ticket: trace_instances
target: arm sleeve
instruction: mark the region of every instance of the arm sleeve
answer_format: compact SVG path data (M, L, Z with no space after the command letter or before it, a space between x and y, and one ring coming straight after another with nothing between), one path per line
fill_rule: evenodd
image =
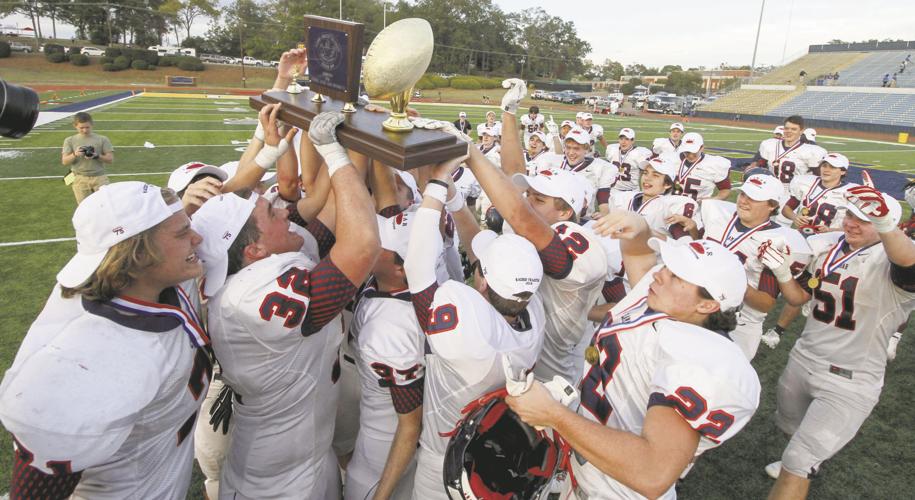
M316 218L305 228L313 235L318 244L320 258L325 258L336 241L335 237L332 231L319 220Z
M113 151L114 149L112 144L110 140L107 136L103 136L102 145L102 154L105 154Z
M766 267L760 274L759 282L757 288L758 290L766 293L772 297L777 298L780 290L778 286L778 282L772 271Z
M543 249L538 252L543 266L544 274L555 279L562 279L569 275L573 266L573 259L567 248L558 235L554 233L553 237L549 244Z
M49 474L31 466L35 456L17 442L14 451L14 458L12 478L10 486L9 499L48 498L70 498L81 478L81 472L73 472L70 468L70 462L47 463L53 472Z
M310 295L311 299L308 305L308 310L300 329L302 335L306 337L318 331L339 314L355 295L357 288L332 261L330 257L326 257L309 273Z
M421 207L417 211L413 220L404 267L411 294L416 294L426 291L430 286L436 283L436 271L437 260L442 253L443 247L443 241L439 229L440 211L425 207Z
M891 280L896 287L908 292L915 292L915 266L902 267L890 262L890 274Z
M388 218L395 216L402 212L402 210L399 205L392 205L387 207L382 208L378 213L383 217Z
M390 387L390 393L395 411L399 414L406 414L411 412L423 404L424 377L422 377L406 385L394 385Z
M732 187L731 181L730 181L729 177L725 177L724 179L720 181L715 184L718 189L721 190L731 189Z
M792 196L785 204L793 210L797 208L800 204L800 200L796 197Z
M74 150L71 143L71 137L68 137L64 140L62 152L64 154L70 154L74 152Z
M617 277L612 280L605 281L602 290L602 295L607 303L619 303L626 295L625 285L621 277Z

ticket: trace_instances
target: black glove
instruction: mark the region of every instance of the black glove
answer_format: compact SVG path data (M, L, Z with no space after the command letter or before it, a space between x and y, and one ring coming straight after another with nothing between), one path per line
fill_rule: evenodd
M222 425L222 432L224 435L228 433L229 424L233 413L233 404L234 392L230 386L225 385L218 395L216 400L209 411L211 417L209 422L215 432L219 430L220 424Z

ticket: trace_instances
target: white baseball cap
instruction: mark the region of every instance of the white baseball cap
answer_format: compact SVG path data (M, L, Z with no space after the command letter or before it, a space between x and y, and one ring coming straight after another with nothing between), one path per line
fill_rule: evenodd
M679 164L672 161L665 154L648 160L647 165L652 167L656 171L667 176L672 180L676 179L679 168Z
M548 148L549 146L547 142L546 135L541 131L536 131L532 133L531 132L531 137L536 137Z
M662 262L673 274L687 282L703 288L719 303L723 312L737 307L743 303L747 285L747 276L743 265L737 256L718 243L707 239L686 242L675 240L662 240L652 237L648 242L649 246L660 254Z
M572 140L580 144L585 145L590 145L591 138L589 133L582 128L577 126L573 126L571 130L565 135L564 140Z
M180 201L167 205L162 196L160 187L136 181L127 181L103 186L80 203L73 215L72 220L76 235L77 252L57 275L57 280L63 287L74 288L86 282L100 265L110 248L127 239L155 226L174 214L183 210L183 205Z
M915 210L915 184L910 184L904 191L905 201Z
M581 119L584 120L593 120L593 116L591 113L587 112L582 112L581 115Z
M784 188L780 180L772 175L759 174L750 176L740 187L742 192L755 201L767 201L772 200L780 203L784 195Z
M889 194L881 192L881 194L889 210L889 215L892 220L894 225L898 225L902 215L902 208L899 202ZM856 217L864 221L870 222L870 218L865 214L853 203L848 203L847 207L848 211L852 212Z
M413 210L408 210L399 213L391 217L384 217L376 214L376 219L378 224L381 247L386 250L394 252L402 259L406 259L407 250L409 242L410 232L410 223L415 211Z
M413 202L416 203L420 200L422 200L422 195L419 190L415 179L409 172L401 170L395 169L399 179L408 187L410 188L413 194Z
M459 111L459 117L462 118L466 118L467 116L466 112L461 111L460 113Z
M491 127L485 126L487 127L483 127L480 131L480 136L485 135L496 136L494 129Z
M815 142L817 133L815 129L811 128L807 128L803 131L803 135L810 141Z
M225 283L228 271L228 251L255 208L258 195L253 193L246 199L232 193L226 193L209 199L194 213L191 223L193 230L202 236L203 241L196 250L205 270L204 292L205 296L213 296Z
M679 129L681 132L685 132L685 128L683 124L679 122L675 122L670 125L669 130Z
M220 182L225 182L229 177L227 172L219 167L199 162L190 162L180 166L172 172L167 183L167 187L173 190L177 193L185 189L190 184L194 177L205 174L209 174L219 178Z
M848 170L849 166L849 161L847 157L839 153L827 153L820 161L820 163L824 162L828 163L834 167L837 168Z
M680 145L677 150L680 153L698 153L704 144L703 138L699 133L691 132L684 135Z
M560 128L567 126L572 127L576 127L577 125L574 121L568 120L563 120L560 125Z
M634 130L630 128L622 128L619 133L618 136L623 137L625 137L631 140L634 140L636 135Z
M580 181L575 177L579 174L570 171L557 169L539 170L535 176L529 176L517 173L511 177L514 184L525 189L529 188L544 195L562 199L571 207L576 214L580 213L584 203L585 191Z
M472 250L479 260L481 273L486 280L488 287L501 297L507 299L517 299L516 295L526 292L535 293L539 287L543 274L543 267L539 256L534 246L526 239L514 234L498 234L490 230L485 230L478 233L471 242Z
M780 135L784 135L784 126L780 125L773 129L773 134Z
M586 114L583 112L577 112L576 115L576 119L582 119L584 114Z

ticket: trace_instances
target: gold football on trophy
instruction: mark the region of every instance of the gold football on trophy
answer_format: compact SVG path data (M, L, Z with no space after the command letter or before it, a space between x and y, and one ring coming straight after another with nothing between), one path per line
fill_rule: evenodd
M422 77L430 63L433 51L434 38L431 26L425 19L409 18L392 23L376 36L368 50L363 65L363 82L366 90L370 97L390 100L393 114L383 123L384 129L392 131L410 131L413 127L405 112L415 83Z

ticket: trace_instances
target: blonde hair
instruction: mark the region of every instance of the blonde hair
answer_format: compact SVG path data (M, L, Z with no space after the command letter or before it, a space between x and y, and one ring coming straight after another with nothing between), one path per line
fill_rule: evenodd
M85 282L74 288L60 287L63 298L70 298L78 294L89 300L98 301L108 301L115 297L132 284L148 269L162 262L162 257L153 239L162 222L111 247L98 267ZM169 205L181 201L172 189L160 188L163 199Z

